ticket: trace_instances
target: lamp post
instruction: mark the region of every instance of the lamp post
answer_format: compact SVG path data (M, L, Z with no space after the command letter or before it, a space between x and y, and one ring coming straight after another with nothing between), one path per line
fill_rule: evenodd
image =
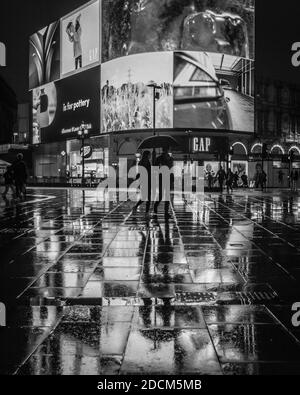
M82 123L78 132L78 138L81 142L81 149L82 167L82 186L84 186L85 182L85 154L84 150L85 144L85 140L88 136L88 129L86 124Z
M160 96L158 91L162 89L162 86L157 84L153 81L150 81L147 86L153 90L153 134L155 137L156 133L156 100L158 100ZM156 152L154 148L153 153L153 164L155 164L156 158Z

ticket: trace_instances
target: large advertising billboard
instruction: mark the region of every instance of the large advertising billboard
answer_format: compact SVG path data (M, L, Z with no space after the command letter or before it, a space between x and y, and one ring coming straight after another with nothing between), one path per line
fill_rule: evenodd
M146 53L118 58L102 64L101 73L101 112L102 133L130 130L149 129L205 129L250 132L254 132L254 61L230 55L195 51L162 52ZM155 103L156 120L153 126L153 88L148 86L154 83L159 87L157 91L158 97Z
M102 90L105 83L114 79L114 75L120 75L136 69L135 61L139 58L140 70L144 71L143 81L150 80L151 73L150 68L164 74L164 79L168 84L169 96L173 101L172 115L168 117L169 122L160 122L158 113L155 128L196 129L206 129L243 132L254 132L254 0L175 0L125 1L102 0L102 71L105 76L102 80ZM102 132L145 128L145 124L123 122L124 116L119 119L119 111L126 112L126 103L133 98L134 94L129 94L124 103L123 91L116 90L113 97L107 95L104 99L102 91ZM166 67L162 58L167 54L173 57L172 76L170 66ZM127 80L125 75L119 85L123 86ZM110 107L111 116L108 116L106 109ZM157 100L156 104L159 108L161 101ZM140 108L137 104L137 115Z
M100 131L99 112L100 114L100 94L99 90L100 80L100 68L96 67L74 76L69 77L40 87L33 90L33 132L32 143L36 144L53 142L77 137L80 127L83 123L87 125L91 135L98 135Z
M182 50L193 51L217 52L235 56L254 59L254 0L124 0L102 0L102 50L104 62L122 56L145 52Z
M254 132L254 87L255 83L254 52L254 21L255 13L254 0L99 0L90 2L31 37L30 76L30 89L35 88L33 94L35 106L45 106L43 96L48 95L48 113L42 110L38 120L34 119L35 142L55 140L53 136L69 138L73 133L50 131L53 123L57 122L57 113L61 108L61 96L67 97L72 89L76 97L92 97L98 100L97 111L93 116L100 123L99 133L152 129L201 130L218 130L226 132ZM98 74L94 79L94 85L89 79L85 84L80 74L94 68L98 70ZM158 85L154 118L153 84ZM68 86L69 76L79 76L73 80L74 87ZM68 110L60 117L66 123ZM33 108L34 113L41 110Z
M61 20L61 75L64 76L81 71L92 66L100 61L100 8L99 1L95 1L77 10Z
M230 55L214 53L182 51L174 53L174 124L174 128L207 129L250 132L254 132L254 61Z
M173 68L173 58L172 53L163 52L161 53L148 53L119 58L109 62L102 64L101 73L101 109L102 133L106 133L116 131L142 129L151 129L154 127L153 122L153 89L152 85L156 84L160 87L159 92L160 96L155 105L156 118L155 127L160 128L173 128L173 94L172 90Z
M33 89L37 87L56 80L60 78L60 22L55 22L31 36L29 42L29 89Z

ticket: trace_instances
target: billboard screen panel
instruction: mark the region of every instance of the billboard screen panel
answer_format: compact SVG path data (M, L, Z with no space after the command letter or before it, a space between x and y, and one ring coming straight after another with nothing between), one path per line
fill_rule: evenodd
M102 19L103 23L102 44L103 62L122 56L145 52L182 50L187 51L198 51L217 52L235 56L254 59L254 0L143 0L139 1L133 0L102 0Z
M154 83L160 85L159 98L156 102L156 128L173 128L173 93L172 89L173 77L173 53L164 52L162 53L148 53L119 58L109 62L102 64L101 73L101 105L102 133L106 133L114 131L145 129L153 129L153 88L147 86Z
M93 66L100 61L100 4L98 0L89 4L75 11L61 20L61 76L63 77L83 70Z
M29 40L29 90L56 80L60 78L60 22L55 22L31 36Z
M254 132L254 64L251 60L229 55L215 53L182 51L174 53L174 128L226 130L233 131Z
M77 137L78 131L82 123L87 124L91 135L95 135L99 134L100 124L99 120L100 106L100 95L99 91L100 79L100 68L96 67L74 76L69 77L40 87L33 90L33 130L32 143L36 144L53 142Z

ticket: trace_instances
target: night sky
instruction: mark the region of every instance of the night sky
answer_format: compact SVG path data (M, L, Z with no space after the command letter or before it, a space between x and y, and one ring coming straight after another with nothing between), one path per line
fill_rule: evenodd
M29 0L23 1L1 0L0 11L1 9L0 38L7 46L8 51L7 58L8 66L0 71L2 75L15 91L20 102L29 100L27 89L28 85L28 39L31 34L87 2L86 0ZM294 68L291 64L291 47L293 42L300 41L300 2L293 0L286 0L282 3L269 0L256 0L256 69L257 77L268 77L285 81L290 81L300 84L300 68Z

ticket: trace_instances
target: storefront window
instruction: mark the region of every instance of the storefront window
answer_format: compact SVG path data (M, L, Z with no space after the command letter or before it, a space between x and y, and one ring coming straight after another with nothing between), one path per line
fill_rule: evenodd
M97 179L101 178L102 179L108 177L109 157L109 149L103 147L103 143L104 139L96 139L87 139L85 146L87 147L85 161L84 160L85 176L88 178L92 177ZM70 173L70 177L74 178L78 178L82 177L82 160L81 151L82 143L77 140L72 140L67 142L67 151L69 160L68 169Z

